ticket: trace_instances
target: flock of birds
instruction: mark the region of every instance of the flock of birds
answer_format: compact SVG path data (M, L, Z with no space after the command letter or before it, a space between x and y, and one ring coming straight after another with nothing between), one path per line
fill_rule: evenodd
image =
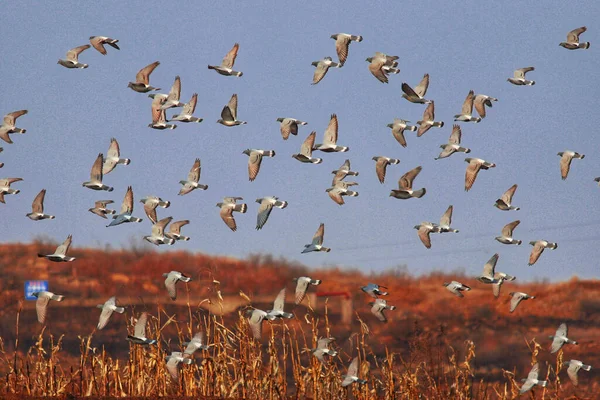
M177 76L168 94L150 93L152 121L148 127L161 130L178 128L174 122L199 123L204 120L194 116L198 96L195 92L187 104L180 101L181 79ZM406 83L402 84L403 98L412 103L426 105L422 118L415 126L409 125L410 121L398 118L388 125L399 145L407 147L404 131L416 131L419 138L433 127L443 128L444 122L435 120L435 102L426 98L430 74L425 74L419 84L413 88ZM154 245L171 245L180 240L190 240L180 232L189 220L171 222L173 217L157 218L157 207L168 208L171 203L155 196L141 198L146 216L152 223L151 234L143 238ZM291 156L302 163L319 164L323 159L313 157L312 152L348 152L350 147L338 145L338 116L332 114L322 142L315 145L316 131L311 132L302 144L300 152ZM122 158L117 140L112 138L106 155L99 153L92 166L89 181L83 182L82 186L97 191L113 192L113 188L103 183L103 178L119 165L130 165L130 159ZM362 42L362 36L339 33L330 37L335 40L338 63L329 56L314 62L313 86L323 80L330 68L342 68L347 60L350 42ZM133 188L128 186L119 213L106 207L114 200L98 200L89 211L102 218L113 217L108 227L133 222L142 222L142 218L133 215L134 207ZM247 310L248 321L253 337L261 340L263 322L284 318L293 318L294 314L284 311L286 292L285 288L278 293L271 310ZM454 121L479 123L486 115L486 107L491 107L498 99L470 90L459 113L454 116ZM344 178L360 174L351 170L350 160L346 160L342 166L333 172L333 183L326 191L334 202L340 205L345 204L344 197L357 197L359 192L349 189L359 184ZM106 56L106 44L119 51L118 40L102 36L92 36L89 44L73 48L57 63L67 68L86 69L89 65L78 61L80 54L91 46ZM194 351L208 349L201 331L193 337L183 352L173 352L166 359L166 368L174 379L178 379L178 364L192 364ZM399 73L398 57L378 52L366 59L369 71L380 82L387 83L390 75ZM415 226L419 238L426 248L431 248L431 233L459 233L451 227L453 208L451 204L438 223L424 222ZM413 183L423 168L418 166L400 176L397 189L391 189L390 196L402 200L424 197L426 188L413 189ZM498 297L503 282L514 281L515 277L495 270L499 255L495 254L485 265L478 281L492 286L494 296ZM218 205L222 220L234 232L237 228L233 213L247 213L248 207L241 197L225 197ZM380 297L388 294L383 286L371 283L360 289L373 298L371 311L382 323L387 321L385 311L396 309ZM284 209L289 203L273 196L256 199L259 204L256 229L263 229L274 207ZM142 68L128 87L139 93L155 92L162 89L150 85L150 74L161 64L157 61ZM182 186L178 195L186 195L197 189L207 190L208 186L200 183L201 161L196 158L186 178L179 182ZM455 123L448 142L439 146L442 150L436 160L449 157L455 153L470 153L471 149L461 146L461 127ZM465 191L471 190L480 171L494 168L497 164L478 158L468 157L465 178ZM253 182L259 173L263 157L275 157L275 150L247 149L242 152L248 156L248 177ZM27 130L16 127L16 120L27 113L27 109L6 114L0 129L0 139L13 144L9 134L24 134ZM208 68L224 76L242 77L243 73L233 69L239 49L237 42L218 66L209 64ZM228 104L223 107L218 123L228 127L247 124L237 116L238 96L233 93ZM37 298L36 309L39 322L45 323L49 300L62 301L64 296L45 291L33 293ZM129 341L142 345L156 344L156 340L147 338L145 332L148 316L144 311L139 317ZM97 329L105 328L113 312L123 313L126 308L118 306L116 298L112 297L102 305ZM298 134L298 127L308 124L293 117L277 118L283 140ZM67 255L73 238L69 236L52 254L37 254L54 262L71 262L76 258ZM180 281L188 283L192 279L177 270L164 274L166 288L171 299L177 298L176 284ZM33 201L32 212L26 216L35 221L56 218L44 212L44 198L47 190L42 189ZM310 243L305 245L302 252L330 252L330 248L323 246L325 225L321 223ZM311 285L319 285L322 281L300 276L296 280L295 305L301 303ZM579 35L587 30L582 27L568 33L567 40L559 45L569 50L590 48L589 42L579 42ZM384 184L387 166L399 164L401 160L375 155L375 172L380 183ZM329 347L335 338L319 338L317 347L311 351L321 362L325 362L325 355L333 357L338 353ZM569 150L559 153L561 177L567 179L572 159L583 159L585 155ZM557 352L565 343L578 344L567 337L567 325L562 323L552 338L551 354ZM515 220L504 227L496 240L504 244L521 245L522 241L514 238L512 234L521 221ZM534 265L545 249L556 249L558 244L543 240L530 241L533 247L528 264ZM520 210L511 203L517 188L516 183L496 201L495 207L504 211ZM353 358L341 386L367 382L358 377L358 358ZM535 67L516 69L513 76L507 79L511 84L529 86L536 84L525 76ZM538 380L539 367L536 363L521 388L522 394L536 385L546 386L547 382ZM0 202L5 203L4 195L20 193L10 186L22 178L0 178ZM569 377L577 386L577 373L582 368L588 371L592 368L577 360L566 362ZM470 287L458 281L443 284L453 294L461 298ZM536 298L523 292L511 292L510 312L514 312L521 301ZM166 110L181 107L182 111L167 119ZM472 115L474 107L479 116Z

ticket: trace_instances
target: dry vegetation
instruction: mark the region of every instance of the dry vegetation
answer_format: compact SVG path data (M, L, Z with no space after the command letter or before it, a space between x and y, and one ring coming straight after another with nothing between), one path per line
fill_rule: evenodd
M455 298L440 285L451 277L439 274L415 278L399 271L367 276L357 271L343 272L333 269L309 271L311 275L324 281L319 291L350 291L355 312L351 325L344 325L338 313L338 298L322 299L311 307L288 305L297 317L283 322L265 323L262 342L252 339L243 313L244 305L230 313L210 313L207 309L225 307L217 292L228 302L242 291L252 299L273 298L281 287L292 288L291 277L307 272L303 267L267 257L254 256L245 261L178 252L160 254L138 249L134 251L82 250L72 252L80 259L66 267L35 258L35 253L48 244L6 245L0 246L0 290L0 396L74 395L79 396L191 396L195 398L304 399L517 399L518 388L536 360L550 384L521 397L538 399L599 398L600 386L594 381L595 370L580 373L580 387L573 387L559 361L574 358L600 368L600 352L595 341L600 331L600 282L575 280L558 284L534 283L523 285L504 284L502 297L496 301L488 288L467 277L452 275L474 288L464 299ZM43 327L37 322L33 303L21 301L25 279L49 279L52 291L67 296L63 304L50 304L48 324ZM198 330L206 333L210 349L195 354L195 364L182 366L179 382L173 381L165 369L165 356L179 349ZM369 313L368 298L356 288L371 280L390 287L389 303L399 308L389 313L390 323L382 324ZM147 310L152 315L146 336L158 339L158 346L142 347L125 341L127 333L133 333L132 318ZM165 294L160 273L175 269L190 273L195 280L181 288L179 300L173 304ZM95 331L99 310L91 308L116 293L122 305L129 305L124 315L114 315L105 330ZM580 346L567 346L557 355L548 354L549 336L563 320L569 324L571 336L579 341ZM323 366L310 352L319 337L335 336L338 355ZM360 376L368 381L367 385L341 388L341 377L354 355L361 358ZM513 315L508 312L508 291L521 290L538 297L521 304ZM268 303L251 304L265 310ZM220 286L211 285L214 278L222 282Z

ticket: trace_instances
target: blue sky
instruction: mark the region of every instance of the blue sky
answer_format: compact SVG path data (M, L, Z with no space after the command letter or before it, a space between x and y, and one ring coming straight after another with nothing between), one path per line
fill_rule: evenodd
M41 234L60 240L73 233L73 254L80 247L100 246L127 247L131 238L149 234L151 226L138 199L155 194L172 202L170 209L158 209L159 216L192 220L183 232L193 240L160 251L180 249L243 257L251 253L270 253L312 266L335 265L378 271L404 263L412 273L461 270L476 276L492 253L500 252L498 268L521 279L596 277L600 236L599 189L592 179L600 174L596 113L600 77L598 70L597 2L533 4L513 1L490 4L467 0L458 7L450 2L349 2L215 2L209 6L192 1L170 6L156 2L22 2L3 5L1 46L5 55L0 66L3 81L0 114L26 108L30 113L18 119L18 126L27 129L26 135L13 135L14 145L2 144L0 177L22 177L25 181L14 184L22 193L8 197L0 209L4 242L29 241ZM158 59L162 63L151 76L151 83L168 91L176 74L182 77L182 102L199 93L196 115L205 119L201 124L181 124L174 132L149 129L151 99L126 87L140 68ZM464 192L465 155L433 161L451 133L453 120L469 90L499 98L481 124L462 123L463 143L473 155L498 164L495 169L481 172L471 192ZM432 77L427 97L436 101L436 119L446 122L444 129L433 128L422 137L407 133L408 148L401 148L386 127L395 117L418 121L425 107L400 98L402 81L416 86L425 72ZM313 129L321 140L332 112L339 116L339 144L351 147L349 153L314 153L325 160L321 165L303 165L290 157ZM133 160L105 177L105 183L116 188L111 194L82 188L97 153L107 151L111 137L118 138L123 156ZM118 210L127 186L134 186L136 214L145 222L106 228L106 222L87 211L97 199L113 199ZM310 63L327 55L336 58L334 42L329 35L340 32L363 35L363 43L352 43L345 67L330 71L320 84L310 85L314 69ZM340 207L326 196L332 174L347 158L351 160L360 195ZM109 47L106 57L90 48L79 57L90 68L74 71L55 64L69 49L86 43L93 34L119 39L120 52ZM454 204L454 226L460 234L433 235L431 251L422 246L412 226L427 220L436 222L450 204ZM369 73L365 59L377 51L399 56L400 73L384 86ZM404 201L388 197L401 175L418 165L424 166L414 186L427 188L426 197ZM216 203L224 196L243 196L249 207L247 215L236 214L238 232L231 232L221 221ZM273 194L290 203L286 210L274 210L263 231L255 231L257 198ZM202 158L202 182L209 185L208 191L176 196L196 156ZM207 64L218 64L235 42L241 43L235 69L245 72L242 78L224 77L207 69ZM256 182L248 182L246 148L274 149L277 157L264 160ZM249 124L229 129L215 123L233 92L239 95L238 117ZM581 38L592 43L590 50L569 51L558 46L569 31L584 24L590 29ZM40 189L47 188L45 207L56 220L35 222L24 217ZM308 122L297 136L283 142L276 118L291 116ZM300 255L304 244L309 243L320 222L326 223L325 244L333 251ZM529 240L558 241L558 250L545 252L535 266L528 268ZM585 160L574 160L568 180L561 182L557 152L569 149L585 153ZM506 246L494 241L503 225L515 219L522 221L514 236L524 241L523 246ZM401 159L401 164L389 167L385 185L378 183L371 158L377 154ZM514 201L522 210L502 213L492 205L514 182L519 185ZM516 87L506 81L515 68L536 66L527 77L537 82L533 87Z

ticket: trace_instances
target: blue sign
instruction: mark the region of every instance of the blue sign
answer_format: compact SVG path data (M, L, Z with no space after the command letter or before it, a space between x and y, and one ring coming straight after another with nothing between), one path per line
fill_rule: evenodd
M42 291L48 291L49 286L48 285L48 281L42 280L37 280L33 281L25 281L24 291L26 300L38 300L32 293Z

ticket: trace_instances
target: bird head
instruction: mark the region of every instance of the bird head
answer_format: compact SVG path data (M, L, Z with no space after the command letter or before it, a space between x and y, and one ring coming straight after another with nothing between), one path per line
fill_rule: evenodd
M215 122L220 123L221 123L221 124L225 122L221 119L220 119Z
M445 283L444 281L443 286L447 287L450 283L446 282Z
M374 57L368 57L370 58L366 58L365 62L366 61L370 63L372 62L373 58Z
M250 154L250 149L247 149L243 151L242 154L245 154L249 156Z
M283 122L284 118L277 118L277 120L275 121L279 122Z
M421 225L416 225L412 228L414 229L418 229L416 230L420 229Z
M224 203L220 202L216 204L217 207L221 207L224 205L222 204Z

